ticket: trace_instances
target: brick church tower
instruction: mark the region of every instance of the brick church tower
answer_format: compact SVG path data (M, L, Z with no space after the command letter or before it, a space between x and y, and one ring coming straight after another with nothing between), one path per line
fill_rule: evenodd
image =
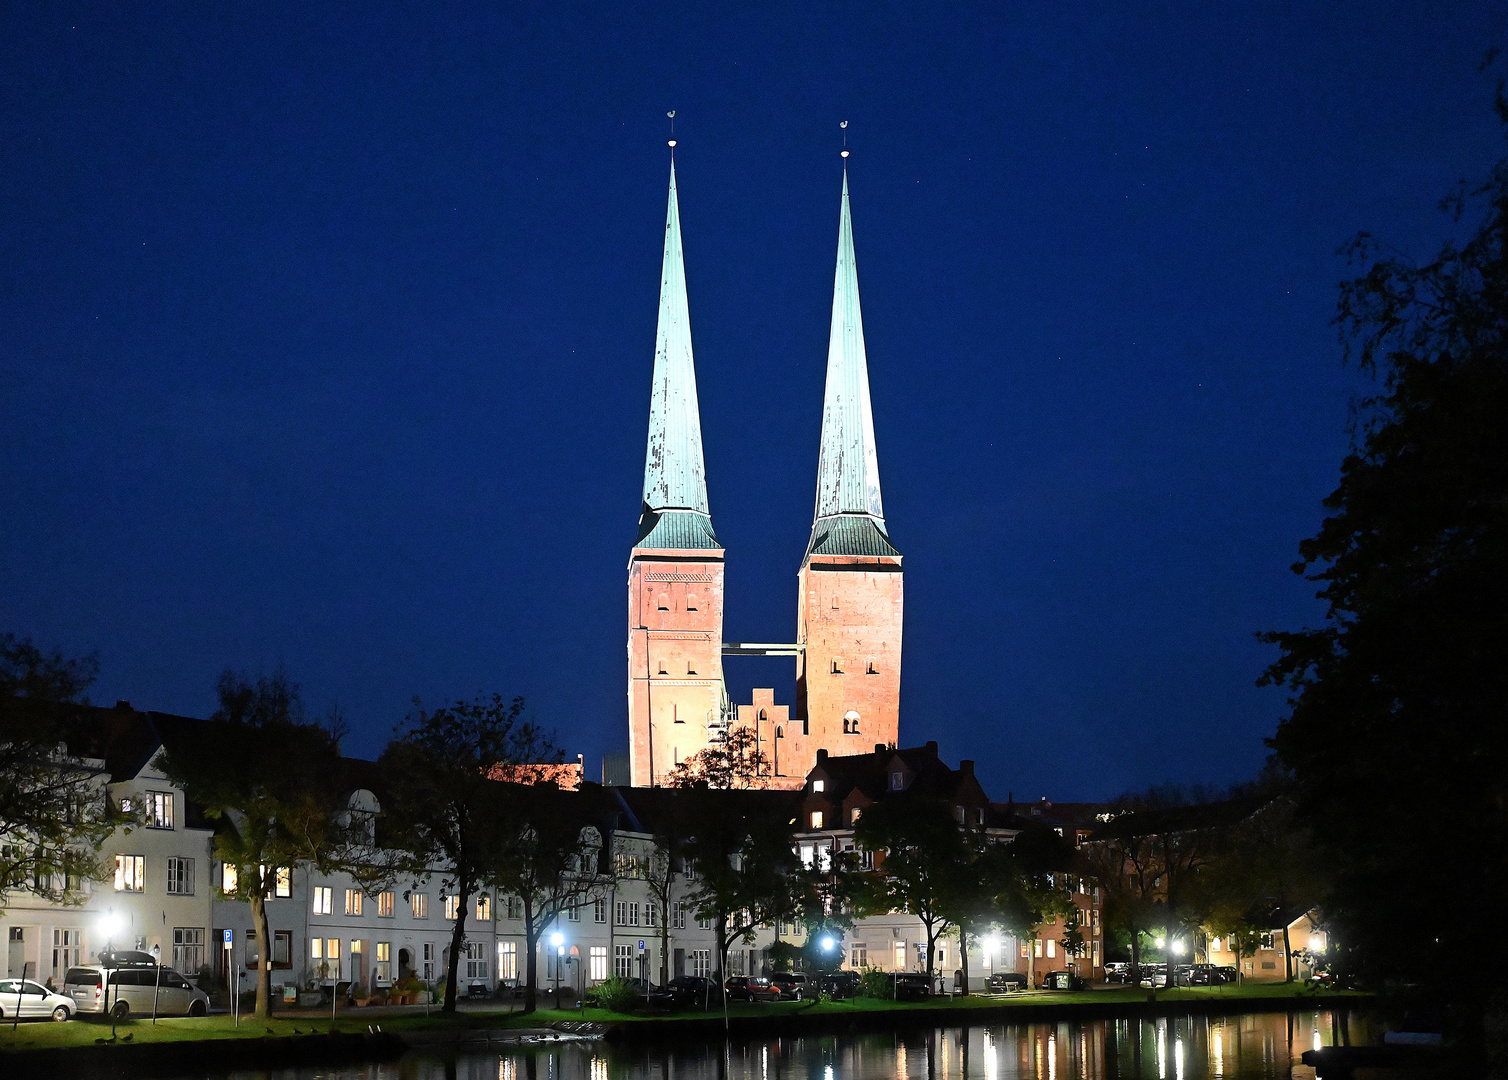
M687 301L674 166L672 160L641 517L628 568L630 781L635 787L660 784L677 763L707 746L710 732L721 726L727 708L722 665L724 551L713 530L708 505Z
M799 574L796 709L805 751L823 748L832 756L865 752L878 743L895 744L898 732L903 606L902 558L888 537L882 505L845 167L813 529Z

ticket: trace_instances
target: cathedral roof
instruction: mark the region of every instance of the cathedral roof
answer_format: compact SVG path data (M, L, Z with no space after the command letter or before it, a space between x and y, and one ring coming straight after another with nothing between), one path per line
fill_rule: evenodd
M670 178L649 428L644 478L641 540L667 520L666 510L676 512L668 517L678 522L687 513L706 519L704 533L717 546L711 532L692 348L674 167L672 162ZM705 542L685 546L698 547L708 546ZM677 546L657 543L650 546Z
M852 233L848 187L845 168L841 201L840 222L813 530L807 557L816 554L899 556L885 530Z

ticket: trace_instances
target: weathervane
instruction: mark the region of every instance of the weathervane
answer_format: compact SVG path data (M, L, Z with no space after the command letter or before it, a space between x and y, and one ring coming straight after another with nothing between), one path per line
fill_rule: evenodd
M843 129L843 147L840 152L840 156L845 159L849 156L849 152L846 148L846 129L849 121L845 120L840 123L840 129Z

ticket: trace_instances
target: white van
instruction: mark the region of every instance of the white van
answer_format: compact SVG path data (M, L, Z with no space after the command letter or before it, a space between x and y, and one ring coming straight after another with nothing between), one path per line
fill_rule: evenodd
M183 976L171 968L133 965L128 967L75 967L67 970L63 992L75 1001L80 1014L112 1015L119 1020L131 1015L150 1016L155 1012L157 1016L205 1016L208 1011L209 999L207 994L190 984Z

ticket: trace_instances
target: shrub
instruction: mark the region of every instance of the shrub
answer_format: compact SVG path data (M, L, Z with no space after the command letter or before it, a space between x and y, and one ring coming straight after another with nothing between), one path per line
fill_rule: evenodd
M639 1004L640 999L638 990L626 981L616 976L599 983L589 994L598 1006L613 1012L626 1013L633 1011Z
M870 967L863 970L860 978L857 992L858 996L870 998L887 999L894 997L894 982L891 975L877 968Z

